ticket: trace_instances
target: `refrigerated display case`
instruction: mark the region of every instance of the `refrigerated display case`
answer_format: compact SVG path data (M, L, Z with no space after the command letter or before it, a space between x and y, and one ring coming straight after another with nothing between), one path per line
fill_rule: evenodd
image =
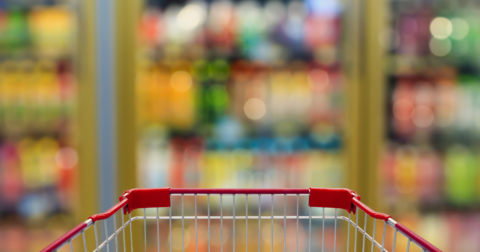
M39 249L47 242L74 225L70 220L73 215L74 196L76 192L76 174L78 157L76 149L75 127L77 86L73 58L74 33L76 29L76 14L67 1L1 1L0 6L0 224L0 242L4 251L34 251ZM52 227L49 231L39 228L46 226Z
M194 175L216 166L205 163L218 163L219 168L231 159L239 161L239 171L245 171L243 179L248 179L252 170L260 174L275 173L278 169L291 170L294 163L306 163L312 158L331 160L327 166L342 167L340 160L342 140L344 86L340 59L341 19L341 4L335 0L324 6L313 1L266 2L246 1L239 2L221 1L206 2L196 1L182 4L166 1L151 1L146 4L138 25L139 47L136 85L139 134L140 176L148 179L150 173L166 174L163 181L140 180L146 186L168 186L227 185L234 181L235 173L225 172L213 182L211 177ZM332 181L341 181L341 174L332 175ZM279 184L287 185L288 172ZM250 185L252 186L264 183L260 180ZM340 174L342 169L333 169ZM291 177L293 181L304 181Z
M383 188L390 201L386 206L409 222L413 229L430 237L433 242L446 251L476 251L480 245L480 233L470 227L479 225L479 168L477 164L478 115L477 109L479 94L479 51L477 47L479 38L478 15L480 7L477 3L469 2L462 6L453 1L434 2L426 1L392 1L390 27L385 33L385 41L389 51L389 68L387 74L387 121L386 144L381 172L385 182Z
M345 170L343 144L345 85L341 51L343 7L340 1L332 0L323 2L307 1L189 1L180 3L173 1L147 1L141 13L137 28L138 44L135 88L136 92L138 174L138 186L144 187L263 188L293 188L305 186L340 187L345 186Z

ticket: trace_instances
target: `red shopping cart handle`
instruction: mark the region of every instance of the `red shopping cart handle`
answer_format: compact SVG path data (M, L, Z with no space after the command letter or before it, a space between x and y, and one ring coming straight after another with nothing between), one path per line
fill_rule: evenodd
M360 201L361 200L356 197L354 197L350 200L352 200L352 204L353 204L361 209L370 216L374 218L379 219L386 221L390 218L392 218L388 215L383 213L379 213L373 210Z
M338 208L344 209L349 212L355 212L357 207L362 210L368 215L374 218L383 220L403 234L411 240L429 251L436 252L442 252L440 250L401 224L394 221L389 215L376 212L361 202L360 197L354 191L347 189L329 189L321 188L299 189L182 189L156 188L154 189L134 189L126 191L120 198L120 202L104 213L91 216L87 221L80 224L65 234L41 251L42 252L52 252L59 248L64 244L70 241L92 224L100 220L104 220L110 217L123 208L125 213L129 213L135 209L140 208L170 207L170 195L175 194L239 194L249 195L248 194L264 195L309 194L309 207L315 207Z
M82 223L78 225L56 240L51 244L44 248L41 252L50 252L54 251L60 246L67 242L71 239L76 235L86 228L89 225L85 222L82 222Z
M173 189L173 188L169 190L171 194L309 194L311 190L307 189L230 189L226 188L202 189L193 189L185 188Z
M415 233L403 225L399 223L397 223L396 222L395 227L404 234L409 237L413 240L418 244L422 246L432 252L442 252L441 250L437 248L433 245Z

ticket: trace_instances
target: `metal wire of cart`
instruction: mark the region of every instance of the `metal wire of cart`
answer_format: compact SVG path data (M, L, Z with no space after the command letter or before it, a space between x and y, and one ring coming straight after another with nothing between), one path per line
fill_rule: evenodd
M406 251L415 250L436 252L440 250L386 214L375 212L360 201L360 197L353 190L316 188L304 189L180 189L160 188L156 189L134 189L126 191L120 198L120 202L102 214L94 215L74 228L45 248L41 252L53 252L65 247L73 251L73 241L82 240L84 251L100 252L101 250L118 252L123 244L123 252L127 251L126 241L129 240L130 251L134 251L134 244L142 243L147 252L148 222L156 223L156 251L161 252L161 228L166 230L166 223L160 223L168 220L168 230L167 243L168 251L189 251L185 246L185 221L194 221L195 245L195 252L199 252L198 231L198 221L207 222L208 229L207 234L206 251L224 251L224 234L231 234L231 250L235 252L240 239L235 238L240 234L234 226L242 221L245 226L245 238L241 241L246 251L262 251L261 234L262 222L270 220L271 225L270 252L277 251L281 248L274 245L274 226L274 221L283 224L283 252L288 251L287 241L294 238L287 235L287 221L295 221L295 251L336 251L342 248L346 251L357 251L357 246L362 243L362 252L369 249L373 252L375 247L381 251L396 251L400 235L407 239ZM181 222L182 247L173 249L172 223ZM308 222L308 236L306 248L299 248L299 222ZM132 228L134 222L143 220L143 241L134 240ZM212 244L212 221L220 222L220 246ZM253 249L253 243L248 237L254 220L258 220L258 240ZM95 238L94 250L87 249L86 231L91 232L92 225ZM226 196L232 198L232 215L224 215L224 200ZM346 226L346 239L339 244L339 222L344 222ZM279 215L274 203L274 197L283 199L283 215ZM262 215L262 205L270 197L270 215ZM316 236L312 237L312 221L321 231L321 238ZM329 229L333 225L333 240L325 235L326 222ZM181 210L172 212L172 202L181 202ZM293 208L290 202L295 202L296 215L287 215L287 209ZM245 214L239 216L235 209L244 204ZM131 217L134 209L143 209L143 215ZM373 228L371 233L366 232L369 219L373 219ZM199 215L199 199L201 199L202 211L206 205L206 215ZM219 201L213 212L211 197L217 197ZM156 216L147 215L147 208L156 208ZM300 209L305 206L299 202L308 198L308 211ZM185 199L193 201L194 209L185 206ZM107 222L110 218L113 223L113 232L109 232ZM97 227L103 221L104 236L100 234ZM393 230L393 239L389 237L391 245L387 248L386 239ZM252 214L252 206L258 204L258 214ZM159 214L161 208L168 208L168 215ZM363 228L358 220L363 212ZM185 209L195 212L191 215L185 214ZM118 216L121 220L121 226L117 227ZM224 225L226 220L231 221L231 225ZM312 215L312 209L321 214ZM325 214L329 208L333 215ZM339 209L347 214L339 214ZM320 246L312 246L313 241ZM383 228L377 231L377 225ZM128 220L123 218L128 213ZM378 225L378 221L384 225Z

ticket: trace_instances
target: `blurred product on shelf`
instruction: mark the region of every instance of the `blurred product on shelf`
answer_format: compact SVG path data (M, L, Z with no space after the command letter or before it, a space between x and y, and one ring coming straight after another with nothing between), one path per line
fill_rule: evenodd
M139 167L141 176L140 180L145 187L149 187L208 188L221 188L225 187L244 188L266 187L273 188L281 187L296 188L306 184L314 186L318 185L333 187L341 183L344 176L341 154L338 150L327 150L311 149L306 140L298 139L292 141L267 139L253 140L246 141L232 148L228 148L220 143L211 142L204 144L199 138L185 139L174 138L168 142L164 141L160 138L149 137L144 139L140 144L139 151Z
M467 207L473 207L480 202L480 189L477 184L480 179L480 169L477 164L477 159L470 150L465 147L460 145L456 145L446 150L445 154L439 154L432 150L425 147L405 146L396 146L392 145L389 149L383 162L385 183L387 188L386 192L392 199L391 204L395 204L395 198L401 197L405 197L415 201L419 206L428 208L447 207L453 209L461 209Z
M51 214L59 211L68 212L71 207L72 202L68 202L68 198L72 195L74 187L74 168L76 167L78 158L75 150L69 147L63 147L53 138L46 137L37 140L30 138L25 138L17 142L4 142L0 149L1 158L0 163L2 174L0 185L2 187L0 199L2 203L0 212L4 214L20 213L27 220L41 220Z
M42 6L30 6L30 8L13 7L5 9L0 8L0 56L12 55L17 56L25 56L23 55L33 56L62 58L71 54L74 24L71 11L66 8L59 6Z
M391 124L393 137L402 142L433 143L439 146L446 146L456 143L464 143L470 145L480 138L480 125L477 120L478 113L475 108L479 105L480 89L478 85L480 81L479 77L462 75L458 77L458 80L450 77L447 81L443 76L427 77L422 76L408 77L397 77L397 81L394 84L392 95L392 119Z
M69 65L66 61L60 61L42 60L38 61L30 60L9 60L0 63L0 75L2 76L0 80L0 129L5 134L9 136L22 134L28 132L55 134L62 134L62 130L68 130L69 118L73 112L75 101L75 85Z
M279 67L269 70L262 66L245 62L234 62L231 70L225 61L218 60L211 62L195 62L193 69L175 71L176 65L145 63L139 70L137 81L137 90L138 100L137 109L140 125L161 124L178 131L190 132L211 137L216 135L228 142L229 136L253 136L264 135L266 130L279 137L290 137L299 135L306 130L319 146L327 148L331 145L338 148L339 141L338 130L342 122L341 103L342 91L340 73L336 70L326 70L314 65L310 66L298 61L291 64L291 66ZM225 71L214 77L219 71ZM220 134L226 130L229 134ZM213 72L205 75L205 71Z

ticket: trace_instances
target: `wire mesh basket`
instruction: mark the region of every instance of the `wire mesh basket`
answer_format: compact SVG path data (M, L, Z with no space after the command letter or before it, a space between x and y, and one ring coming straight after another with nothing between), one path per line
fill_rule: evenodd
M441 251L403 225L395 221L388 215L374 211L360 201L360 197L353 190L320 188L300 189L181 189L160 188L156 189L134 189L126 191L120 198L120 202L104 213L92 216L46 247L42 252L61 251L104 251L108 252L147 251L191 252L232 251L296 251L426 251Z

